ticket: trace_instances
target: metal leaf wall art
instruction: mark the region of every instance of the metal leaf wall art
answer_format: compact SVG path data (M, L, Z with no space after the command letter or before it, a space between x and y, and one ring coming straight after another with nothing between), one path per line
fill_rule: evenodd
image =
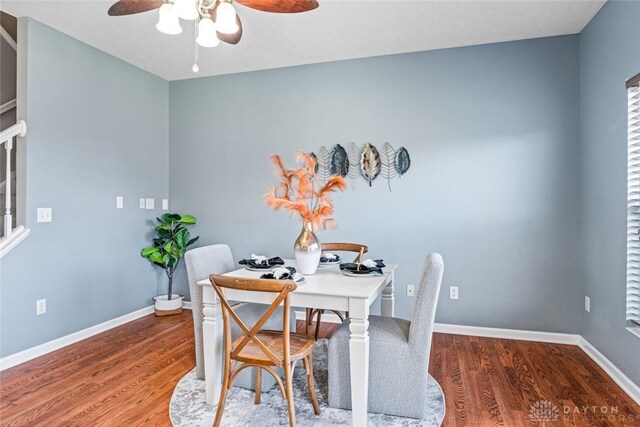
M361 155L361 159L360 163L362 175L368 182L370 187L372 186L372 182L377 178L381 171L381 159L378 150L371 144L367 143L363 149Z
M334 175L356 179L361 176L372 186L374 180L380 176L386 180L390 192L391 190L391 180L397 177L404 177L411 165L411 159L408 151L404 146L396 150L389 142L384 142L381 152L373 145L368 143L361 147L352 141L347 150L338 143L330 151L323 145L317 154L311 153L317 160L316 171L318 176L322 181L326 181Z
M349 170L349 166L350 166L347 153L345 149L338 143L331 152L331 156L330 171L331 175L338 175L344 177L348 175Z
M395 153L395 168L399 176L402 177L408 170L411 164L410 156L406 148L402 147Z
M348 152L348 158L350 169L349 167L349 172L348 176L352 179L358 178L360 175L360 167L359 169L360 161L360 155L362 150L355 142L351 142Z
M327 181L331 175L330 166L330 153L328 149L324 146L322 146L319 151L317 158L317 164L318 168L317 175L323 182Z
M385 142L383 146L382 153L382 176L387 180L389 191L391 191L391 180L397 176L397 171L395 165L396 151L389 142Z

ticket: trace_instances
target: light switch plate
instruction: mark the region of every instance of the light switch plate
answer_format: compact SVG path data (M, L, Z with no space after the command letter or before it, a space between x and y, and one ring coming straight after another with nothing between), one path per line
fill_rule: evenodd
M169 200L167 199L162 199L162 210L168 210L169 208Z
M584 307L586 312L590 312L590 297L586 296L585 295L585 299L584 303L585 305Z
M154 209L155 202L153 198L147 198L145 202L145 208L148 209Z
M458 286L451 286L450 289L450 299L454 300L458 300L459 298Z
M123 207L123 197L121 196L117 196L116 199L116 208L118 209L122 209Z
M52 208L37 208L37 222L40 223L45 223L52 222Z
M146 207L146 199L144 198L140 198L139 201L139 208L141 209L145 209Z

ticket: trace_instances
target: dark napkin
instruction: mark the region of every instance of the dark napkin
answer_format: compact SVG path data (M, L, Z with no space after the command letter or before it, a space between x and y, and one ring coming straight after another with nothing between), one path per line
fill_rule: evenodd
M374 260L376 263L376 267L369 268L362 264L360 264L360 269L358 270L358 263L344 263L340 264L340 270L346 270L352 273L357 274L361 274L366 275L374 272L382 274L383 273L382 269L385 265L382 260Z
M293 277L296 272L296 269L288 266L289 267L282 267L288 270L288 273L285 273L279 276L280 277L275 277L274 273L272 272L263 274L260 278L263 279L268 279L289 280L293 280Z
M323 253L320 258L320 263L337 262L341 260L341 258L339 255L335 254L334 253L334 258L329 258L324 255L324 253Z
M275 257L268 259L264 262L258 262L252 259L243 259L239 261L239 264L248 266L252 268L263 269L269 269L273 268L277 266L284 265L284 261L279 257Z

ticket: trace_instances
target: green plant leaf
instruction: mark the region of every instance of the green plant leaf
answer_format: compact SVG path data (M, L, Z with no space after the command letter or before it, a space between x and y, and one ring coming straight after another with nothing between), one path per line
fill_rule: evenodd
M175 240L177 247L182 248L184 248L189 238L190 234L188 230L186 229L181 229L175 236Z
M195 243L195 242L199 240L199 236L197 236L193 238L188 241L186 247L188 247Z
M142 250L141 255L146 258L149 258L151 255L152 254L158 251L159 250L155 247L147 247Z
M159 264L164 264L163 257L158 250L157 252L152 253L149 257L149 259L153 262Z
M167 213L165 215L164 213L163 219L165 223L169 223L177 221L180 221L181 217L181 216L177 214Z
M196 218L192 215L185 215L181 217L180 222L184 224L196 224Z

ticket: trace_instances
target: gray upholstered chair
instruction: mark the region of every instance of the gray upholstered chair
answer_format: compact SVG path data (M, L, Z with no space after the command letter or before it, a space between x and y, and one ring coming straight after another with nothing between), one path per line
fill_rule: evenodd
M424 418L426 406L429 357L436 307L443 274L444 264L440 254L434 253L427 256L425 261L413 316L411 322L402 319L376 316L370 316L369 333L370 337L369 360L369 386L368 411L372 412L416 418ZM350 333L347 319L329 340L328 367L329 406L338 408L351 409L350 365L349 360L349 343Z
M198 281L208 279L210 274L223 274L236 269L231 251L228 245L222 244L201 247L187 251L185 259L192 306L195 338L196 368L197 378L204 379L204 356L202 323L203 317L203 291L201 286L197 285ZM255 324L268 307L267 305L246 303L241 303L236 311L244 322L248 324ZM233 385L254 390L256 374L253 367L240 373ZM269 320L265 325L264 329L282 330L282 309L280 308ZM269 375L262 375L262 390L266 391L275 385L275 380ZM234 325L232 332L233 338L240 336L242 332L238 326ZM292 316L291 328L295 331L295 317Z

